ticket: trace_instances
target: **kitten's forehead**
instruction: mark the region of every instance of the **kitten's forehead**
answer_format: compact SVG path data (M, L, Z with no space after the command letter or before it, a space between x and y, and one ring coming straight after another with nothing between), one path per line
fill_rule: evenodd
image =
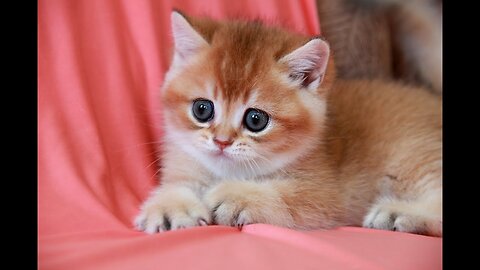
M273 49L265 38L265 29L259 24L251 23L253 24L238 24L226 25L216 33L211 45L211 60L214 66L215 75L218 85L218 90L222 91L224 98L232 100L242 99L245 103L249 98L250 94L256 83L262 79L271 66L274 58L272 54Z
M251 94L253 88L258 80L260 80L258 72L258 56L240 56L232 55L231 52L224 51L217 53L221 55L215 59L214 62L215 77L217 84L215 96L221 95L223 99L230 100L241 100L246 103Z

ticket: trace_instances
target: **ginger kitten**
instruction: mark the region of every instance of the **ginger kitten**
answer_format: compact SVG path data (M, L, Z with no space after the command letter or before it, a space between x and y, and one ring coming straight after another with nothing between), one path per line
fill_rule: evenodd
M265 223L297 229L316 229L350 225L442 236L441 99L427 91L379 81L335 81L334 66L328 44L319 37L312 38L253 22L228 21L221 22L203 18L188 17L174 11L171 17L175 48L173 60L162 87L165 133L160 185L144 203L135 222L137 229L150 233L211 224L238 226L253 223Z

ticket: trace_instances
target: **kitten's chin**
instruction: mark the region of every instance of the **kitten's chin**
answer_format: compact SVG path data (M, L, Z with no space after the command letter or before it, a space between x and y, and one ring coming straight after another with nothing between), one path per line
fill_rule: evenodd
M213 174L222 179L232 179L245 180L258 179L264 176L277 172L288 161L283 158L277 158L273 160L265 161L265 159L246 158L246 157L220 151L218 152L214 152L206 153L205 157L198 160Z
M225 154L219 154L203 162L206 167L215 175L220 178L227 179L244 179L248 180L250 179L257 178L261 173L260 171L245 161L237 160L233 157L229 156Z

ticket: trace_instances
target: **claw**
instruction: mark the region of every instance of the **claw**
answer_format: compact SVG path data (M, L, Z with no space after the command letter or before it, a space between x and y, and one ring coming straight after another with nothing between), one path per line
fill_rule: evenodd
M208 225L207 221L203 218L199 218L198 220L198 224L201 226L208 226Z
M165 230L167 231L171 229L171 223L170 218L166 215L164 215L163 218L163 222Z

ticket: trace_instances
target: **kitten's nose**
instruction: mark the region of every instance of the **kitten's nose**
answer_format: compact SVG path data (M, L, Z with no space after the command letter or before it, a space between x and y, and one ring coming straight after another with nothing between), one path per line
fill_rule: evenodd
M222 140L215 138L213 140L216 145L222 150L232 144L234 142L231 140Z

